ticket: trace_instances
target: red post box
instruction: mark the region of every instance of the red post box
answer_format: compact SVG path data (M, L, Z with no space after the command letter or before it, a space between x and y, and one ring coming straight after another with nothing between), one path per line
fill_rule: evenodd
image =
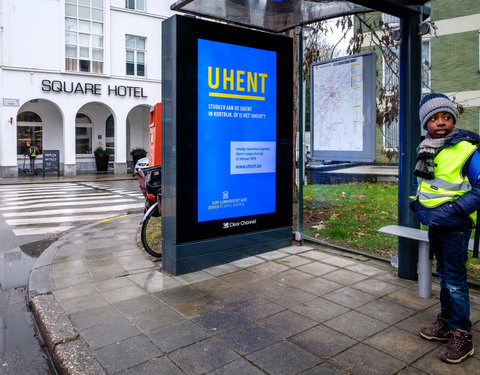
M162 147L161 140L161 103L157 103L150 109L149 132L149 167L161 165L161 151Z

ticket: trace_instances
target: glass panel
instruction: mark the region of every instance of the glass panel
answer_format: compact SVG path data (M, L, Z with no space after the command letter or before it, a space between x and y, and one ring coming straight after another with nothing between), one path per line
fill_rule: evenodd
M135 48L135 37L130 35L126 35L125 38L126 47L129 48Z
M100 35L103 35L103 24L101 23L92 22L92 33Z
M134 60L134 51L128 51L127 49L126 54L126 61L128 62L132 62L133 64Z
M89 5L91 5L91 1L89 0L79 0L79 5L91 6Z
M66 70L69 71L77 71L77 60L75 59L70 58L66 58L65 67Z
M92 61L92 72L95 73L103 73L103 62L99 61Z
M37 113L29 111L25 111L17 115L17 122L42 122L41 118L40 117Z
M135 9L135 0L126 0L125 3L125 7L129 9Z
M30 141L33 146L38 146L40 154L42 149L43 133L43 128L40 126L17 126L17 155L25 155L27 151L26 141ZM17 121L19 121L18 118L17 116Z
M145 1L143 0L137 0L137 8L135 9L145 11Z
M85 114L81 113L78 113L76 116L76 124L92 124L92 122L89 116Z
M66 30L75 31L77 30L77 20L72 18L66 18L65 22L65 26Z
M82 127L76 127L76 154L91 154L92 152L92 128Z
M114 137L114 120L112 115L110 115L107 119L105 125L105 129L106 137Z
M80 46L89 47L90 43L90 35L83 34L79 34L79 44ZM83 57L88 57L88 54L87 56L81 55Z
M146 38L138 37L136 39L136 48L139 49L145 49L145 39Z
M144 53L142 52L137 52L137 61L139 64L143 64L145 61Z
M79 56L84 58L88 58L90 56L89 53L89 48L87 47L80 47Z
M66 57L77 57L77 47L75 46L68 46L67 44L65 51Z
M66 4L67 3L77 4L77 0L66 0Z
M132 75L136 74L134 72L134 63L131 63L127 62L126 65L126 74L128 75Z
M80 18L89 19L91 18L90 12L91 10L91 8L87 7L83 7L79 6L79 16Z
M93 0L92 2L92 6L96 8L103 9L103 0Z
M77 6L68 4L66 4L65 9L65 15L68 16L76 17L77 15Z
M92 59L100 61L103 61L103 49L99 49L93 48L92 51Z
M92 35L92 46L95 47L103 47L103 37L101 36Z
M65 42L66 44L75 45L77 44L77 33L75 32L68 32L68 30L65 34Z
M137 76L145 76L145 68L144 64L137 64Z
M88 60L79 60L79 71L88 72L90 72L90 61Z
M92 19L96 21L103 21L103 10L93 9L92 10Z
M90 33L90 21L87 21L79 20L79 31L84 32Z

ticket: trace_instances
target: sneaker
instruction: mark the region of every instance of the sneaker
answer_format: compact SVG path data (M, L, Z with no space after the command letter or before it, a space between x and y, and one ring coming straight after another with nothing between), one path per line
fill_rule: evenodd
M437 317L432 326L422 328L419 332L420 336L428 340L444 341L448 341L452 335L452 332L449 327L448 321L441 316L440 312Z
M451 363L459 363L466 359L474 354L474 349L472 339L472 335L465 331L457 329L458 330L452 331L452 336L448 342L442 350L440 354L440 359L446 362Z

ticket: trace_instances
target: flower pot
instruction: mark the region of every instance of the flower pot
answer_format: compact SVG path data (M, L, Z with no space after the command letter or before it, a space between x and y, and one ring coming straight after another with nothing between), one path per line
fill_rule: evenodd
M95 153L95 159L96 163L97 171L107 171L108 167L109 157L110 156L105 154L101 155Z

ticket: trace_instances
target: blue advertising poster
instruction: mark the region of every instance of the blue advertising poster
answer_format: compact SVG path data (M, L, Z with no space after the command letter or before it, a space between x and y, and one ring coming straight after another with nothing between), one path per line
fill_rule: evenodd
M214 41L198 39L198 221L200 222L255 215L275 212L276 190L276 85L277 79L276 52Z

